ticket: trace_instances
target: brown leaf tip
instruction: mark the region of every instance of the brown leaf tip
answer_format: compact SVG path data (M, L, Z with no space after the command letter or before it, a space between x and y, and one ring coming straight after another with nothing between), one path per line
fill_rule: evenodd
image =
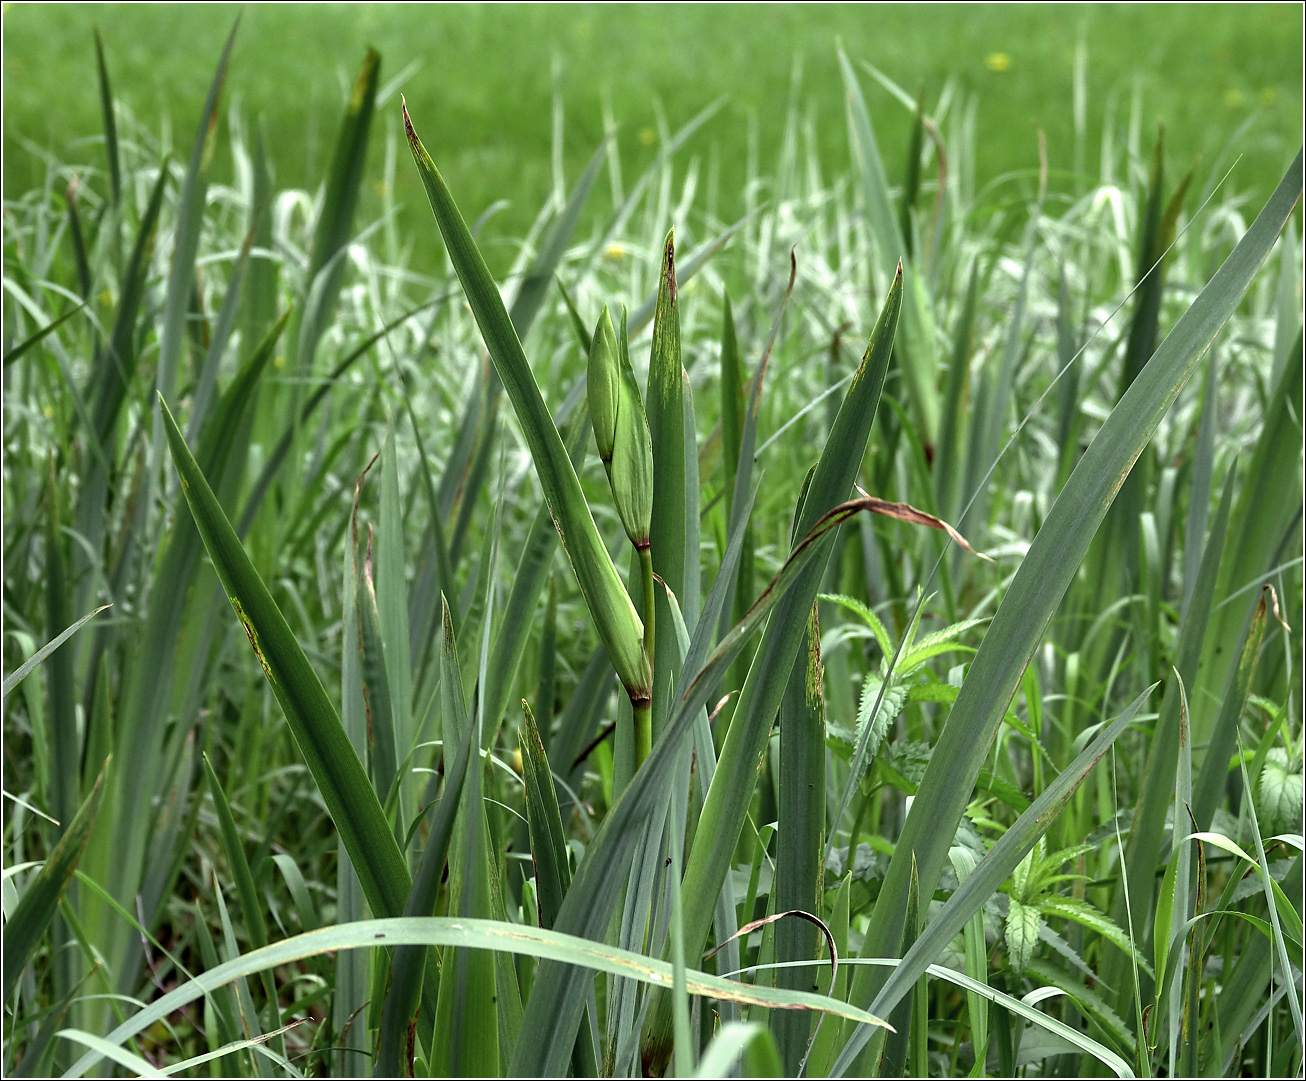
M664 253L664 270L670 301L674 306L677 298L677 289L674 259L674 248L675 240L673 227L668 234Z
M406 100L401 93L401 107L405 131L411 149L416 152L421 148L421 144L412 124L406 105Z
M895 282L902 277L903 271L903 266L901 256L897 265L895 277Z

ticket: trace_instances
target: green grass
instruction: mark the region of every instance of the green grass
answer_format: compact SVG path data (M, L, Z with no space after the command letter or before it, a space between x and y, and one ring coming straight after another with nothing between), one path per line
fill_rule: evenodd
M1060 187L1017 160L1015 184L982 183L983 101L953 88L898 137L884 118L911 115L850 50L830 57L848 123L787 108L772 153L739 163L738 208L716 200L678 139L655 161L592 141L534 194L525 175L521 233L485 234L440 148L440 80L413 75L405 113L383 91L391 57L340 58L352 88L326 110L320 153L300 188L287 185L286 144L224 123L257 7L225 53L207 55L209 96L177 123L170 159L120 107L114 136L55 149L33 187L5 191L3 256L4 990L0 1051L6 1075L354 1076L715 1074L837 1076L1299 1076L1302 1068L1302 482L1301 153L1289 127L1264 194L1186 156L1119 121L1071 153L1102 161Z
M1183 169L1198 155L1212 163L1236 127L1248 121L1235 185L1258 202L1270 193L1302 122L1302 11L1292 4L1200 5L1178 14L1160 5L1091 5L1058 11L1035 5L829 5L755 9L747 6L255 5L245 11L231 79L246 118L261 117L276 153L277 182L305 188L323 174L349 75L369 45L385 56L384 82L417 64L403 87L415 109L431 117L426 138L472 218L500 198L512 201L492 230L506 240L521 235L552 188L553 94L564 105L563 157L570 173L580 168L603 133L603 101L608 100L628 170L649 163L660 111L674 129L721 95L728 102L692 144L705 172L715 169L722 216L739 210L751 129L763 162L774 161L783 133L795 62L802 62L800 98L816 120L816 147L824 167L841 172L848 164L836 43L933 103L947 82L982 101L972 162L979 184L1037 167L1036 126L1047 133L1054 190L1070 190L1075 167L1096 176L1102 132L1112 123L1125 131L1136 90L1144 140L1163 122L1169 131L1168 164ZM13 192L39 183L44 165L17 139L20 135L64 158L95 160L74 147L101 130L94 96L77 92L93 62L91 24L104 35L116 92L132 113L146 119L165 113L179 126L198 114L207 88L207 72L236 12L225 6L12 4L4 21L5 188ZM905 147L909 116L872 86L887 148ZM1073 73L1079 42L1085 48L1087 97L1081 157L1076 156ZM365 205L378 207L384 148L379 138L372 145ZM420 184L403 168L396 174L397 198L412 213L422 206ZM990 70L994 53L1009 58L1005 71Z

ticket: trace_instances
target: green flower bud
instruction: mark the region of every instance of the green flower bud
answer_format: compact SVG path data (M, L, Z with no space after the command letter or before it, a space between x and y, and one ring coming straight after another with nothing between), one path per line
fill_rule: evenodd
M623 306L619 354L621 377L616 432L611 469L609 476L618 512L629 539L637 549L648 548L653 498L653 462L650 432L639 388L629 359L626 314Z
M609 470L613 456L620 393L621 377L616 336L608 310L605 305L594 332L588 360L587 377L587 397L600 458Z
M596 441L607 472L617 511L630 542L639 550L648 547L652 512L653 468L651 438L638 385L629 360L625 311L623 307L621 337L617 339L606 306L595 330L589 361L587 388Z

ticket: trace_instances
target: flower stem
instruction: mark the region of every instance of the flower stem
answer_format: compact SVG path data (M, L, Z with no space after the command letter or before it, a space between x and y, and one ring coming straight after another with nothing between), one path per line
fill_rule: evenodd
M655 624L655 602L654 579L650 547L646 545L638 549L643 590L644 649L652 670L654 658ZM650 698L634 705L635 745L635 769L639 768L651 751L652 740L651 715L651 685Z

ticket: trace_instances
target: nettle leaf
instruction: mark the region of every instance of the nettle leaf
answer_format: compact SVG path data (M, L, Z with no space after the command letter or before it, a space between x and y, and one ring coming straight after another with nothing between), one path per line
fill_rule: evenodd
M857 739L859 743L869 727L870 732L865 760L869 766L890 725L902 711L906 704L910 688L905 684L893 678L885 688L883 679L877 674L867 674L863 681L862 694L857 716ZM885 690L881 699L881 687ZM876 710L877 700L880 706Z
M827 873L834 879L841 879L850 870L854 880L866 882L883 880L888 860L886 855L875 850L871 844L864 842L858 844L852 866L848 867L848 853L847 846L833 849L829 854L825 866Z
M1036 894L1044 892L1054 883L1084 877L1077 875L1062 875L1058 873L1062 867L1081 856L1095 850L1097 846L1093 844L1080 844L1058 851L1038 860L1037 864L1025 885L1025 900L1029 900Z
M1291 760L1285 748L1277 747L1268 751L1257 789L1258 815L1263 823L1263 831L1268 835L1288 830L1300 822L1303 814L1303 786L1302 759Z
M1021 903L1013 898L1010 903L1005 928L1005 935L1010 963L1017 975L1022 975L1028 966L1039 937L1039 932L1042 925L1042 918L1037 907Z
M1063 936L1045 924L1040 930L1039 937L1041 942L1048 946L1074 968L1087 978L1091 980L1097 980L1097 975L1093 970ZM1039 962L1035 961L1031 967L1037 969Z
M1074 979L1051 964L1034 958L1028 968L1032 977L1063 990L1084 1013L1104 1028L1124 1051L1131 1055L1135 1053L1135 1041L1129 1028L1103 996L1094 988ZM1090 973L1090 978L1097 979L1095 974Z
M1041 848L1043 841L1041 837L1038 842L1020 861L1012 873L1010 893L1013 899L1029 901L1030 879L1036 861L1041 862L1043 854Z
M860 617L874 635L884 657L893 656L893 643L883 623L868 606L861 601L847 595L820 593L819 598L842 607ZM823 653L829 653L829 647L823 642Z
M927 635L912 645L909 651L905 651L899 662L899 667L905 672L912 672L931 657L959 649L972 653L976 650L972 647L962 645L956 641L964 632L988 622L988 618L976 618L962 621Z
M928 766L931 748L927 742L908 740L895 740L887 747L885 757L887 762L905 781L914 786L918 786Z
M1036 906L1044 915L1061 917L1074 921L1106 938L1126 954L1132 956L1139 967L1151 975L1151 967L1133 946L1125 932L1111 919L1091 904L1074 898L1057 895L1049 895L1038 899Z
M843 761L851 761L855 751L855 736L851 729L834 721L827 721L826 732L826 743L828 748Z

